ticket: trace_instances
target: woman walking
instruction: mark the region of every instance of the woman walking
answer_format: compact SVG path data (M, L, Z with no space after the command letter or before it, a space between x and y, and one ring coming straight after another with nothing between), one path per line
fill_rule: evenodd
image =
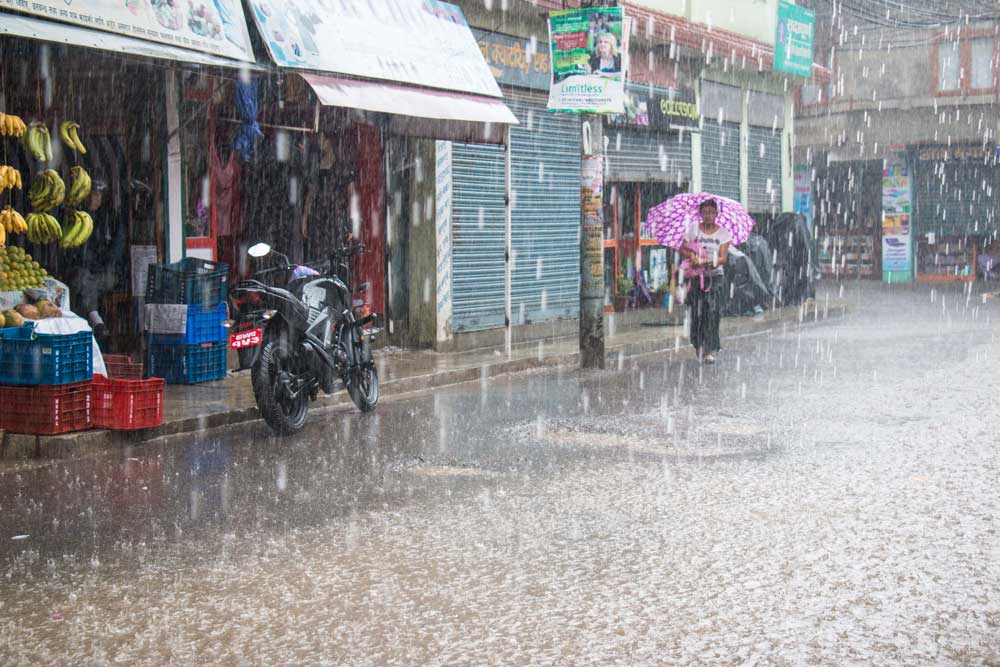
M690 308L690 341L701 362L714 365L717 352L721 349L719 329L721 310L726 294L726 284L724 268L728 258L728 251L732 236L729 231L717 224L718 206L715 200L707 199L699 205L698 211L700 219L691 224L684 237L684 243L680 249L681 256L688 261L694 276L687 276L688 286L686 302Z

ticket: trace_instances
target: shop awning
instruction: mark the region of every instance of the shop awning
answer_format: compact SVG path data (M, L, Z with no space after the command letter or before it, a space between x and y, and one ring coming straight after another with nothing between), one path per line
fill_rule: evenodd
M323 105L353 108L432 119L508 124L518 124L517 119L501 99L456 92L410 86L379 81L358 80L334 76L302 73L303 77L313 89Z
M506 107L500 89L459 6L439 0L395 0L391 2L349 2L317 3L313 0L285 0L282 12L272 12L269 0L247 0L250 11L275 65L299 72L310 84L324 105L355 108L409 117L468 122L513 124L518 121Z
M177 47L155 42L49 20L14 14L2 13L0 17L0 34L60 44L66 44L131 55L205 65L257 69L256 65L195 50Z

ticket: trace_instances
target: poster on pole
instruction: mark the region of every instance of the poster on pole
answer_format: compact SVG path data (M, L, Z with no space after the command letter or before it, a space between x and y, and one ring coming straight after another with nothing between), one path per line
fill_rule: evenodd
M549 16L552 79L550 87L548 109L554 111L585 113L624 113L624 89L628 60L628 27L621 7L598 7L551 12Z

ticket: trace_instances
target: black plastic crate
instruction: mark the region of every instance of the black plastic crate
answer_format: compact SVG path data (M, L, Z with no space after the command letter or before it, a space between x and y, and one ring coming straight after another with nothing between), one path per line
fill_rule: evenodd
M228 276L229 268L227 264L189 257L172 264L150 265L147 281L146 303L177 304L190 304L204 306L214 306L225 301L228 294Z

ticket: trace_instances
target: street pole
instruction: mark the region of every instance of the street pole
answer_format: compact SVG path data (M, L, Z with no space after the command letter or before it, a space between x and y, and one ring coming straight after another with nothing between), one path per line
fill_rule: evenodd
M605 368L604 305L605 298L603 237L604 231L603 214L604 156L602 117L597 114L583 114L581 152L581 190L580 293L579 342L581 368Z

